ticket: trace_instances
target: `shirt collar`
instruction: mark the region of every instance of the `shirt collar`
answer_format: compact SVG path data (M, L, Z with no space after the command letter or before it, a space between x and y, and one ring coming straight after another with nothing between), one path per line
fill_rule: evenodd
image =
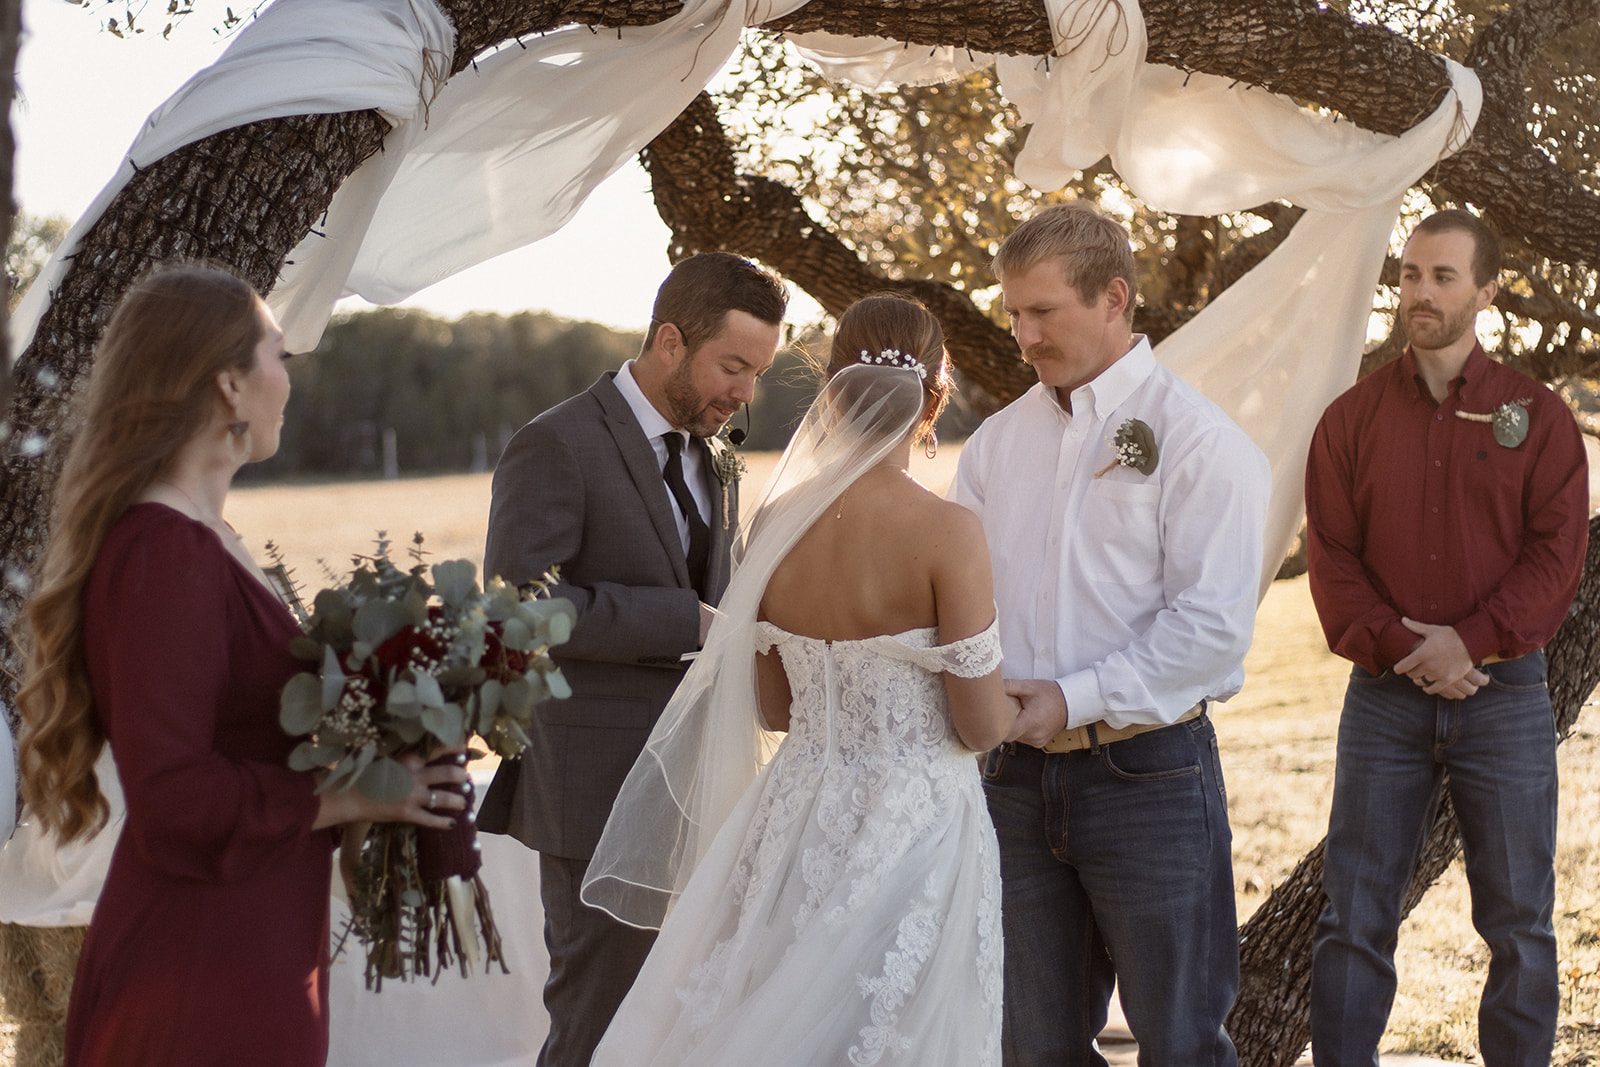
M1471 386L1484 382L1491 361L1479 342L1475 343L1460 374L1446 385L1453 386L1458 397L1465 399ZM1411 382L1417 391L1417 395L1431 404L1435 402L1419 371L1413 349L1408 345L1400 358L1398 368L1403 380Z
M677 432L686 437L687 433L674 427L655 407L645 395L630 370L634 361L630 360L621 367L614 378L614 384L627 402L647 439L652 441L666 433Z
M1074 390L1071 395L1075 411L1091 411L1097 421L1106 421L1153 372L1157 364L1147 335L1135 335L1132 347L1095 378ZM1055 390L1042 385L1038 387L1046 403L1066 417Z

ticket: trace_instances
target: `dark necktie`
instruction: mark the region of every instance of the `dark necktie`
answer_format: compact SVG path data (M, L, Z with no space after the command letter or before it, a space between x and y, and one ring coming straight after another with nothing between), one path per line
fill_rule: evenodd
M676 431L662 435L669 455L663 470L664 480L688 524L689 542L687 561L691 581L702 598L706 596L705 585L710 542L710 530L700 513L684 476L682 457L683 437Z

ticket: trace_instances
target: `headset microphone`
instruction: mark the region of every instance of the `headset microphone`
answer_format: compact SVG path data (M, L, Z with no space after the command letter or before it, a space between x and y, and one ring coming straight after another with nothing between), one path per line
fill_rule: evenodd
M729 442L735 447L742 446L745 441L748 437L750 422L750 417L748 404L745 404L744 409L746 417L746 429L741 429L735 428L729 432L728 437Z

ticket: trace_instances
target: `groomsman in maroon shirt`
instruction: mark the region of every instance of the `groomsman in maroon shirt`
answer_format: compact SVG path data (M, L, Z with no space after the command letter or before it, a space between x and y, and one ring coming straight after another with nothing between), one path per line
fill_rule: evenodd
M1313 437L1306 478L1311 591L1331 650L1353 662L1339 728L1336 777L1325 857L1324 884L1329 900L1316 932L1312 984L1312 1048L1317 1065L1373 1065L1397 985L1393 961L1403 894L1446 781L1459 819L1475 927L1491 951L1479 1016L1479 1041L1485 1067L1548 1067L1559 1002L1553 911L1557 791L1556 742L1542 649L1566 615L1579 579L1587 538L1587 464L1576 422L1564 402L1545 386L1490 359L1474 336L1475 319L1496 294L1500 255L1498 237L1470 212L1451 210L1431 215L1416 226L1402 254L1399 315L1411 345L1399 360L1371 374L1329 405Z

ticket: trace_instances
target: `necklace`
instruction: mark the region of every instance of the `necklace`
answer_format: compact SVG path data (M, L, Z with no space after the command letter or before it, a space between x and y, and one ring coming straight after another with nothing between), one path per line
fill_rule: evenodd
M835 515L836 520L842 519L842 513L846 496L850 487L847 486L845 490L840 495L838 499L838 506Z
M178 485L164 479L155 479L155 484L165 485L180 494L190 505L194 512L197 520L219 531L225 527L235 538L239 537L237 531L224 519L219 514L213 518L207 516L205 512L188 492Z

